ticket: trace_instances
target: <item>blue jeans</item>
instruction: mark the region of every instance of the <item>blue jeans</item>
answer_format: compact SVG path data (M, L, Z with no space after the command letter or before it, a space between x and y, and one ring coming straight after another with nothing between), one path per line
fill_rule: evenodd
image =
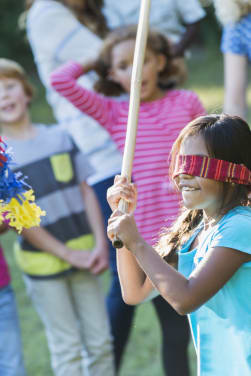
M21 335L20 330L15 298L13 291L10 285L0 289L0 376L25 376L26 374L24 366L22 351Z
M160 296L152 300L160 324L162 335L162 358L164 371L165 375L172 376L189 376L188 354L187 352L190 335L189 327L187 317L178 315L174 309ZM113 336L115 364L117 370L119 370L127 341L131 330L135 307L125 304L122 298L116 263L116 252L109 241L109 250L111 277L111 282L110 289L107 296L107 307L110 320L112 334ZM111 210L106 199L106 190L113 184L114 176L94 185L93 186L102 209L105 225L107 227L107 222L111 214Z

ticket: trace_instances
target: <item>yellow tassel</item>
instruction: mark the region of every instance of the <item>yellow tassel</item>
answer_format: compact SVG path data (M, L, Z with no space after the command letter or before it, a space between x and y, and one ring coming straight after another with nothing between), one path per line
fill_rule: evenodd
M46 212L42 210L37 204L36 206L34 193L32 189L23 193L23 197L19 195L20 203L16 198L12 198L9 203L5 204L1 199L0 204L1 202L0 211L0 220L2 223L3 219L8 220L8 225L15 228L20 233L23 228L29 228L39 226L41 219L40 217L46 215Z

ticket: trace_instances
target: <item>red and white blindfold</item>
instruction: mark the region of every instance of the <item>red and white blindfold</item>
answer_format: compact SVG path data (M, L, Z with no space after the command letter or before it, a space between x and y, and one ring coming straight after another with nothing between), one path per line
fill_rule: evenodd
M230 162L205 156L193 155L178 155L176 159L174 172L173 175L173 179L179 175L184 174L206 178L224 182L236 183L246 185L251 185L251 171L245 166L241 164L237 164Z

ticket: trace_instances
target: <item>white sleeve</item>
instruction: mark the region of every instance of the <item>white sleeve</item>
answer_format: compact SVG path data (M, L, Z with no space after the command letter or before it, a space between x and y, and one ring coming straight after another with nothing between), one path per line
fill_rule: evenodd
M190 1L182 0L176 0L176 2L179 14L182 21L186 24L191 24L196 22L200 20L205 17L206 14L204 10L199 1L200 0L188 0Z
M58 2L51 0L39 0L41 1L36 1L28 13L27 22L27 33L35 58L41 61L54 60L58 65L65 62L70 59L74 59L76 61L93 58L95 57L101 45L101 39L78 21L69 9Z

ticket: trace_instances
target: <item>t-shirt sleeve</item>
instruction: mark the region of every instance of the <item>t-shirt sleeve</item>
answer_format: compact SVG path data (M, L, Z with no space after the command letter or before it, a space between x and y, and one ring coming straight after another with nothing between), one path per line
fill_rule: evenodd
M194 119L200 116L202 116L206 114L206 111L199 98L194 92L188 92L187 99L188 104L191 116L191 119Z
M245 253L251 254L251 217L247 215L236 215L223 222L219 227L217 232L212 240L211 247L225 247L235 249Z
M191 0L187 1L181 0L176 0L176 2L179 14L181 19L184 23L185 24L191 24L197 22L203 18L204 18L206 14L199 1L200 0Z
M74 165L74 167L76 175L76 179L79 184L84 181L86 181L88 177L92 175L95 171L95 170L89 162L87 157L86 157L85 153L80 150L73 140L71 136L67 133L67 138L68 138L72 148L72 162Z
M75 159L75 164L77 179L78 182L80 183L87 180L87 178L91 176L95 171L96 170L92 167L87 158L83 152L80 151L76 154Z
M239 24L235 24L233 25L229 25L225 27L224 27L222 36L221 45L221 51L224 53L231 53L239 55L246 55L246 48L244 43L242 43L242 33L241 28L237 25Z

